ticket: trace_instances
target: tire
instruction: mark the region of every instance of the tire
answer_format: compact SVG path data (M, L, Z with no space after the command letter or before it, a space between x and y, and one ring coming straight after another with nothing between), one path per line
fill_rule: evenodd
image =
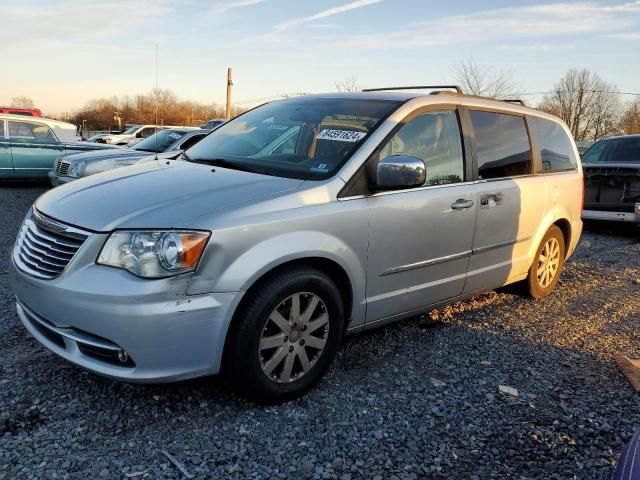
M344 312L342 299L339 290L330 278L322 272L312 268L296 267L277 272L259 284L242 305L234 318L227 347L224 369L234 386L244 395L260 402L279 402L299 397L318 382L336 355L344 333Z
M542 298L550 294L556 286L563 268L565 255L565 245L563 233L556 225L552 225L546 233L541 242L537 250L525 284L531 297L537 299ZM545 259L551 258L551 261ZM547 252L551 252L550 256Z

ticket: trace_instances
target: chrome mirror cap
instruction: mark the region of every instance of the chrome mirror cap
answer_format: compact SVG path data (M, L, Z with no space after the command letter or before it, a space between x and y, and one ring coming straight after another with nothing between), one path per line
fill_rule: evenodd
M423 160L415 157L400 155L393 155L380 160L377 167L376 176L375 187L379 189L387 189L408 188L422 186L426 181L426 167Z

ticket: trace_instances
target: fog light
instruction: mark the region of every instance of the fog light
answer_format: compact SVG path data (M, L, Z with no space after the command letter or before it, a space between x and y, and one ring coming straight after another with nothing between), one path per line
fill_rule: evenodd
M127 363L129 359L128 353L127 352L123 350L119 350L118 353L118 360L122 363Z

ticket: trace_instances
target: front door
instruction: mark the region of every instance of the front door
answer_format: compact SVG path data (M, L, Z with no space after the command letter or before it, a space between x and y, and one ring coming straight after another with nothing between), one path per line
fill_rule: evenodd
M370 239L367 275L367 322L373 322L416 310L431 304L459 295L463 291L473 241L476 213L473 183L465 181L465 165L458 118L456 109L415 113L402 123L395 134L383 145L373 160L379 160L390 155L406 155L422 159L426 164L427 182L422 186L407 190L380 192L369 197L370 213Z
M12 178L14 175L10 144L8 140L5 136L5 120L0 119L0 178Z
M510 114L484 111L470 111L469 116L473 127L474 149L476 154L478 179L476 196L477 210L476 229L465 292L472 292L501 285L509 279L526 273L530 265L530 247L544 214L547 194L545 177L533 175L533 166L530 142L524 117Z
M29 121L17 121L9 120L8 125L8 135L11 147L14 171L16 177L38 178L46 178L48 174L53 168L56 158L65 152L64 145L59 142L49 127L42 123Z

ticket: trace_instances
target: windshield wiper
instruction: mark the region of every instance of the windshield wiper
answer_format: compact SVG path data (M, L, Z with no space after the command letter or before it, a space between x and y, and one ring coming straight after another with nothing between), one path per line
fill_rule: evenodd
M192 159L187 157L188 161L196 163L201 163L214 166L253 173L268 174L260 169L260 168L245 164L241 164L227 159L221 158Z

